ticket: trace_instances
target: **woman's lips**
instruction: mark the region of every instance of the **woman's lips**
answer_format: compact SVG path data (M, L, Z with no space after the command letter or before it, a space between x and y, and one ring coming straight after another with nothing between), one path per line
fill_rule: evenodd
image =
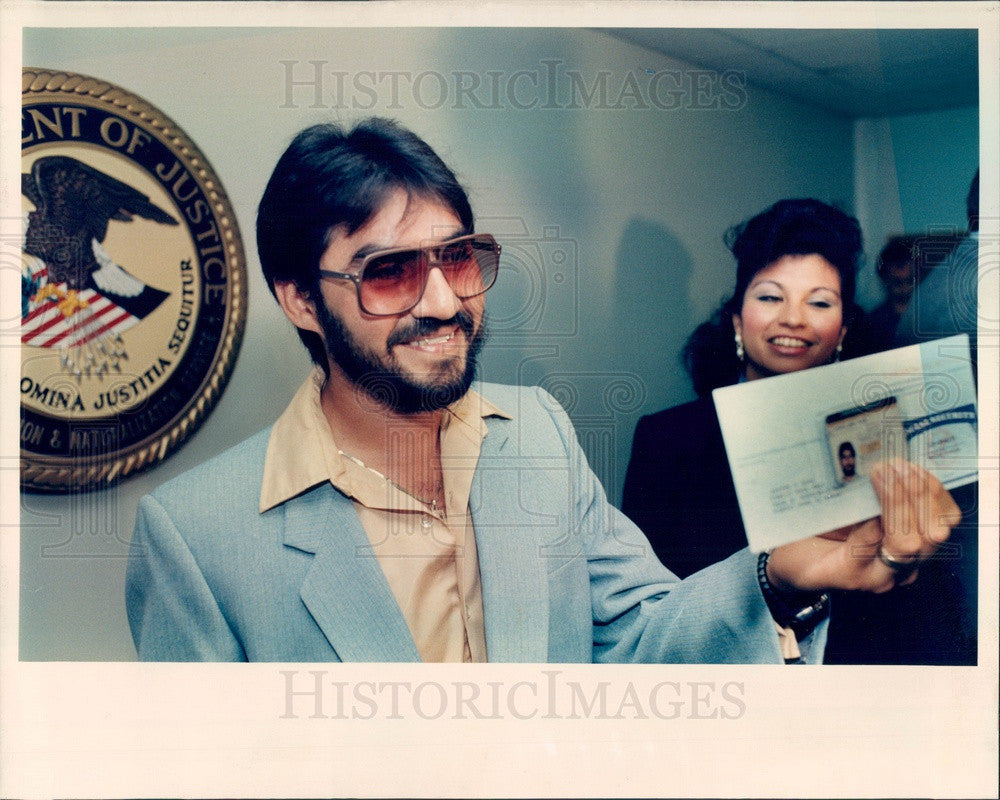
M810 341L796 337L784 336L777 336L767 340L774 350L783 355L798 355L808 350L815 343Z

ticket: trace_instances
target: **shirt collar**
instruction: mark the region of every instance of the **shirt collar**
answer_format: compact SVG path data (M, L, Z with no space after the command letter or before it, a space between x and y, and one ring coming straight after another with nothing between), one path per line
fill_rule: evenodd
M323 371L317 366L296 393L288 406L272 427L267 448L258 510L262 513L326 481L336 484L347 472L346 457L339 452L321 407L320 394L325 378ZM463 434L481 440L487 433L486 418L493 416L511 419L511 415L497 407L475 390L470 390L447 408L442 426L458 425Z

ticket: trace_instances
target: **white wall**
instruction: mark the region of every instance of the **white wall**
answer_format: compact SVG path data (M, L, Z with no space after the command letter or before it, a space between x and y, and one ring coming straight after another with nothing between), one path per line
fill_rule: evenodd
M250 313L245 341L229 387L205 426L168 462L109 491L76 498L25 495L22 504L21 659L133 659L122 599L125 557L137 499L156 485L264 427L275 418L307 372L308 359L259 275L252 233L257 201L274 162L293 134L310 123L380 113L396 117L429 140L467 185L482 229L495 231L513 260L489 298L495 333L485 352L482 373L489 380L543 384L567 403L598 473L617 498L637 416L693 397L676 358L692 328L710 313L732 284L732 264L720 238L725 229L784 196L815 196L851 208L854 196L855 134L849 121L755 89L723 95L732 108L712 107L712 98L683 89L679 108L661 110L641 95L652 76L664 71L684 82L686 66L589 30L352 29L324 30L45 29L24 32L25 65L82 72L116 83L153 103L178 123L208 156L235 206L246 244L250 277ZM365 71L398 71L401 90L394 104L387 79L373 95L362 88L338 103L333 72L343 72L348 86ZM311 87L297 87L288 96L283 61L293 61L296 80L310 77L314 60L326 62L319 104ZM577 71L588 89L607 72L609 98L571 101L569 72ZM456 97L456 70L481 80L478 109L470 96ZM548 69L556 69L559 87L553 103L547 93ZM641 93L610 108L632 79ZM533 109L514 109L505 88L514 85L514 102L538 101ZM545 276L543 285L526 280L528 267ZM437 74L443 76L448 92L439 103ZM490 94L490 81L499 81L498 103ZM422 72L420 96L409 89Z

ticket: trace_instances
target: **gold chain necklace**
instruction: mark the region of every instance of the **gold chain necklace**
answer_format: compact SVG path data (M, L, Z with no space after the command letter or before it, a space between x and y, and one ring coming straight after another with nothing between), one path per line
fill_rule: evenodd
M416 494L374 468L367 465L360 459L338 448L339 454L386 481L401 492L411 497L430 509L434 516L438 515L443 509L439 506L436 496L428 500ZM433 524L430 516L425 514L421 521L422 527L429 528ZM443 493L443 477L438 483L437 492L438 496Z

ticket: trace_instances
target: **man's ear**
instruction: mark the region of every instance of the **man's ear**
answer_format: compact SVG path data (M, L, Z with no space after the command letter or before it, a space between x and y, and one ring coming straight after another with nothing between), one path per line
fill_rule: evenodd
M291 281L275 281L274 289L277 300L288 319L298 328L314 332L322 336L322 327L318 321L315 304L307 292Z

